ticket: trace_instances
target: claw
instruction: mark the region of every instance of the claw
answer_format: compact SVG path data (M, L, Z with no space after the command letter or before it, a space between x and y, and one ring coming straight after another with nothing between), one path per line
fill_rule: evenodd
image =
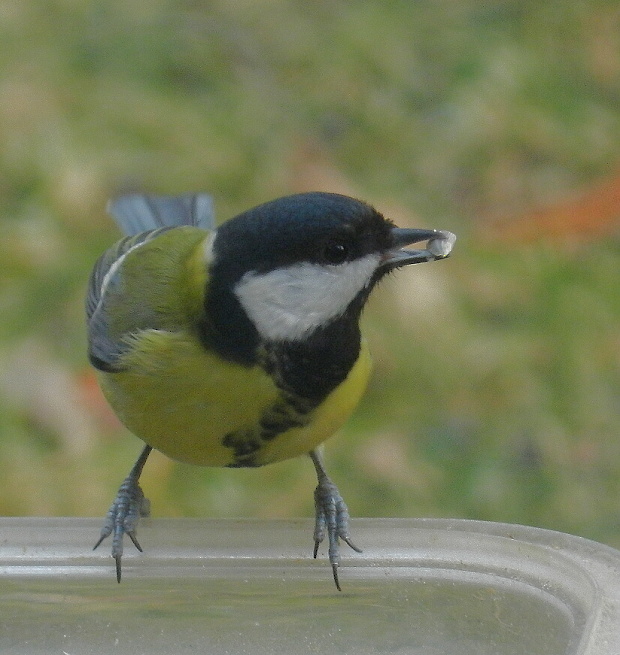
M136 533L132 531L130 532L126 531L126 533L130 538L136 548L139 552L143 552L143 550L139 543L135 534Z
M346 505L336 486L326 474L321 457L317 451L311 451L310 456L317 472L318 484L315 490L315 512L316 516L314 534L314 545L313 556L316 560L319 547L327 533L328 541L328 555L336 588L341 591L338 574L340 556L339 539L343 541L356 552L363 552L352 542L349 531L349 513Z
M103 541L109 534L104 532L106 531L102 530L102 534L93 547L93 551L96 550Z
M121 581L121 554L119 554L115 556L116 568L116 578L118 583L122 582Z
M350 538L351 537L347 537L340 535L340 538L353 550L358 553L362 553L364 551L363 550L354 544Z
M129 474L120 487L116 497L107 513L99 538L95 544L93 550L97 549L108 536L113 535L111 554L115 560L116 576L117 582L121 583L123 544L123 536L127 534L138 551L144 552L136 537L136 528L140 518L149 515L150 505L138 483L139 477L145 462L152 450L150 446L146 446Z
M338 591L341 592L342 590L339 583L338 572L338 564L336 563L332 563L333 578L335 583L335 585Z

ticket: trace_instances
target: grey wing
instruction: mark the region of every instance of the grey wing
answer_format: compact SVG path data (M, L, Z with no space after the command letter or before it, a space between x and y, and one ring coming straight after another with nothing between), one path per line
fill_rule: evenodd
M94 367L104 371L117 371L122 370L118 363L119 358L125 351L127 347L123 340L112 335L110 331L106 298L107 294L113 293L119 283L120 265L123 259L128 252L171 228L163 228L126 237L106 251L95 264L89 280L86 299L86 310L88 334L88 356Z
M188 193L174 196L142 194L131 194L120 196L108 203L108 210L126 235L134 235L139 233L164 227L174 227L182 225L191 225L207 230L216 229L212 197L208 194L202 193Z

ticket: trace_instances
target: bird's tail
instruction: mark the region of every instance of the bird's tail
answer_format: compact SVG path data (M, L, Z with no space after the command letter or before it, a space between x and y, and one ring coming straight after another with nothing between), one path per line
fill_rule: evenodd
M174 227L184 225L194 226L207 230L215 229L215 220L212 197L208 194L202 193L187 193L182 195L172 196L141 194L129 194L120 196L110 201L107 208L125 234L129 236L164 227Z

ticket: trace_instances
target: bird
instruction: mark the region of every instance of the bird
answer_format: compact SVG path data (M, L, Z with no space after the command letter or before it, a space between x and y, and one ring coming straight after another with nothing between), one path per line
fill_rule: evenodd
M126 235L101 255L95 264L88 283L86 303L88 355L105 397L122 423L146 444L107 512L95 549L112 534L111 555L116 561L116 579L120 582L124 534L142 552L136 533L140 518L148 515L151 507L138 481L153 448L177 461L207 467L257 467L308 454L316 471L314 542L313 558L326 537L333 580L339 591L340 542L361 553L350 534L348 507L323 464L322 443L343 425L362 397L372 369L369 348L360 331L360 316L371 291L385 275L406 265L448 258L457 237L449 231L398 227L366 202L340 194L316 191L291 195L268 201L216 225L212 197L206 193L186 193L178 195L126 194L111 200L107 209ZM407 249L425 240L426 248Z

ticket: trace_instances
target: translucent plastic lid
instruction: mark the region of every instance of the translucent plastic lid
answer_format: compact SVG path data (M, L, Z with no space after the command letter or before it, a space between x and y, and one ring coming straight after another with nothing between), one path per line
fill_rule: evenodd
M620 551L577 537L521 526L454 520L419 520L359 519L352 522L354 541L365 550L359 555L342 545L341 594L335 589L323 547L316 561L312 559L312 524L308 521L146 519L140 526L141 555L127 539L122 584L117 584L107 542L92 553L101 523L94 519L0 519L0 651L1 655L190 654L244 654L349 653L359 655L371 653L442 655L620 655Z

